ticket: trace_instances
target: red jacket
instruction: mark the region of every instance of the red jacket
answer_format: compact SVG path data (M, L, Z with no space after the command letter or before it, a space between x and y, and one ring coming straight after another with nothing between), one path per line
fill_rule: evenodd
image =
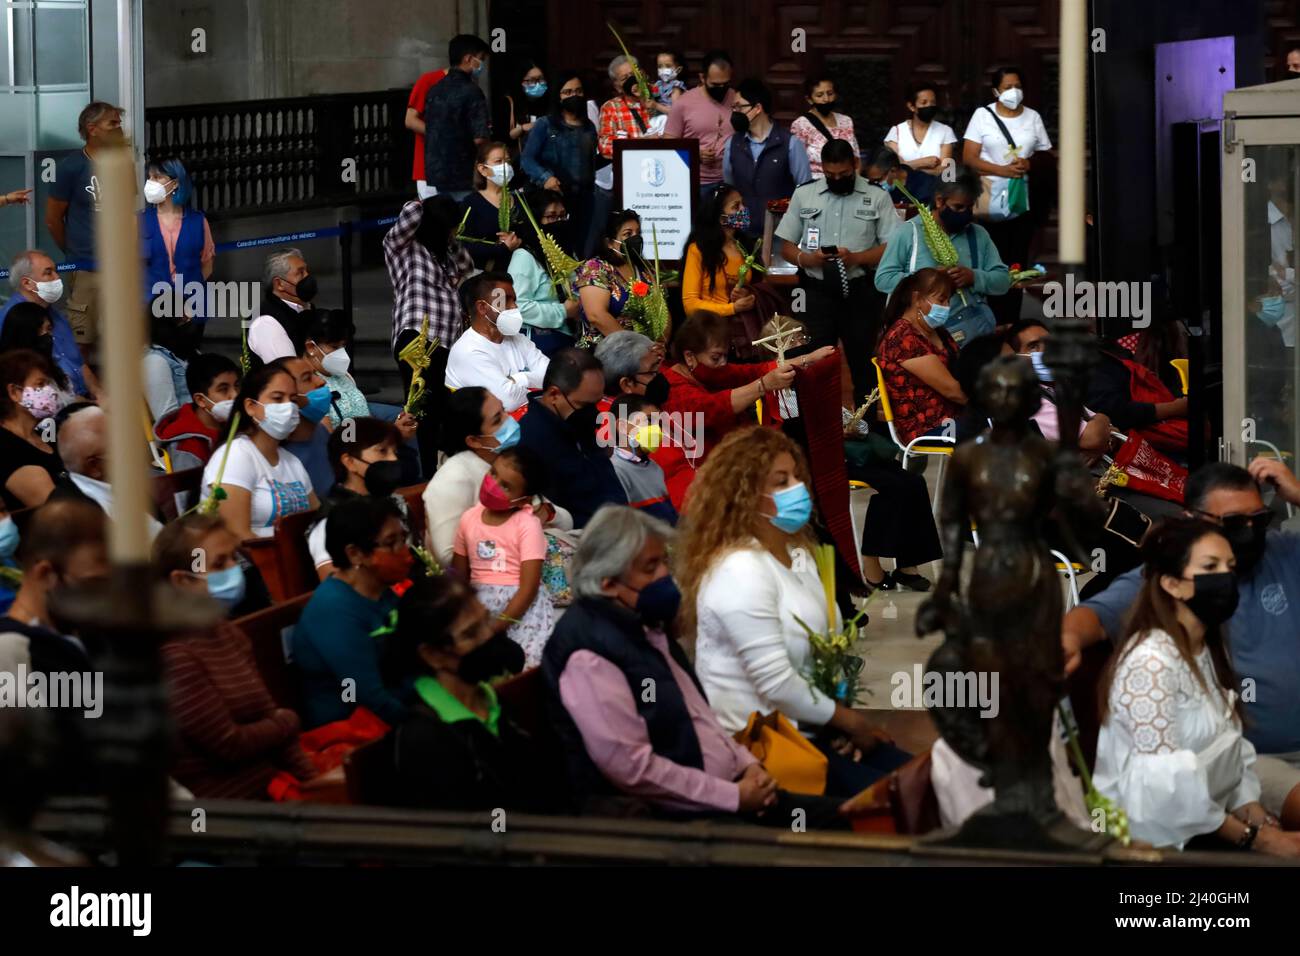
M163 416L154 426L154 434L159 441L167 445L168 452L175 458L182 457L182 461L173 461L175 471L190 467L201 467L207 463L220 433L215 429L209 429L199 418L195 406L188 402L178 409ZM185 455L191 456L195 460L184 459Z

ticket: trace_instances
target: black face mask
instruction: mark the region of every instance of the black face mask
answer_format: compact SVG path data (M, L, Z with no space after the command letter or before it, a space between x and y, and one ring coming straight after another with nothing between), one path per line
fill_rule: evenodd
M837 178L826 177L825 182L829 191L837 195L847 195L854 191L856 176L842 176Z
M948 233L953 234L963 231L969 225L973 218L973 213L969 210L960 212L945 206L939 213L939 218Z
M750 127L750 120L743 112L733 111L730 121L733 129L736 133L741 134L747 133Z
M922 122L927 123L932 122L938 111L938 107L934 105L921 107L916 110L916 118Z
M316 279L314 275L308 275L298 282L294 290L295 295L304 302L311 302L317 294L318 288Z
M517 674L523 670L525 662L525 655L522 647L504 634L497 634L462 657L458 665L457 672L461 679L472 684L482 683L502 675Z
M1222 572L1196 575L1191 579L1194 585L1194 594L1184 602L1187 606L1206 627L1215 627L1222 624L1231 618L1238 606L1239 598L1237 575L1232 572Z
M543 225L542 230L562 249L569 249L572 236L572 231L570 221L563 221Z
M36 351L48 357L52 355L53 347L53 338L52 334L45 334L37 337L34 346Z
M626 258L639 260L642 256L643 250L643 237L639 235L634 235L622 241L622 249Z
M725 98L728 90L728 86L712 86L706 85L705 89L708 95L716 102L721 103Z
M1232 547L1239 572L1246 575L1253 574L1263 558L1267 542L1268 522L1258 520L1250 524L1230 522L1222 526L1222 532Z
M386 460L370 463L364 476L364 481L367 493L372 496L379 497L386 497L402 485L404 467L401 462L396 460Z
M645 398L647 402L661 408L669 397L670 385L665 376L660 372L656 372L654 376L645 387Z
M631 96L635 95L636 85L636 79L634 74L628 76L622 84L622 91L624 95Z
M572 96L562 99L559 103L561 110L570 114L576 117L580 117L586 115L586 102L584 96Z
M830 116L833 112L838 101L833 99L822 103L814 104L814 109L824 116Z

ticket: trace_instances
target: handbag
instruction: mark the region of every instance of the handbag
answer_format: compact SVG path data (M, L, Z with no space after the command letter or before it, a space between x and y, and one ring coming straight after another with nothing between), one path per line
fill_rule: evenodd
M828 759L779 712L763 715L757 712L752 713L745 728L734 736L737 742L746 747L762 764L764 768L776 781L780 788L795 793L821 795L825 793Z
M998 220L1016 217L1029 210L1028 185L1025 177L1011 178L981 176L981 193L975 202L974 215ZM992 108L984 106L992 117L1012 150L1018 148L1006 125ZM994 180L998 180L1003 184L995 190Z

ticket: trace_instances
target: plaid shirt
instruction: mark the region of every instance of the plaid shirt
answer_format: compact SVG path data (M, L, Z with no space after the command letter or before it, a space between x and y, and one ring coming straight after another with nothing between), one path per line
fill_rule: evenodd
M438 338L440 347L449 347L463 331L464 321L457 291L458 283L474 269L471 257L459 242L451 242L444 260L435 260L421 243L415 240L415 234L422 220L423 206L420 200L411 200L405 204L396 222L385 236L383 242L385 261L394 292L392 344L395 351L398 336L405 330L419 330L426 315L429 319L429 336Z
M629 100L625 97L619 96L606 102L601 108L599 116L598 147L601 156L608 159L613 158L613 143L619 131L623 131L627 138L638 138L644 135L649 126L649 118L640 100ZM641 118L639 124L636 117Z

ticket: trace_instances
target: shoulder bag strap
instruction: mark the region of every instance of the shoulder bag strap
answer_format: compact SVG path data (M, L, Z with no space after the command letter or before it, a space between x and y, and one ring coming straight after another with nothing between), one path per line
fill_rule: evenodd
M822 120L816 115L814 111L810 110L803 115L814 128L818 132L829 142L833 138L831 133Z
M995 122L1011 148L1016 150L1017 146L1011 135L1010 131L1002 120L992 108L984 105L983 109L987 110Z

